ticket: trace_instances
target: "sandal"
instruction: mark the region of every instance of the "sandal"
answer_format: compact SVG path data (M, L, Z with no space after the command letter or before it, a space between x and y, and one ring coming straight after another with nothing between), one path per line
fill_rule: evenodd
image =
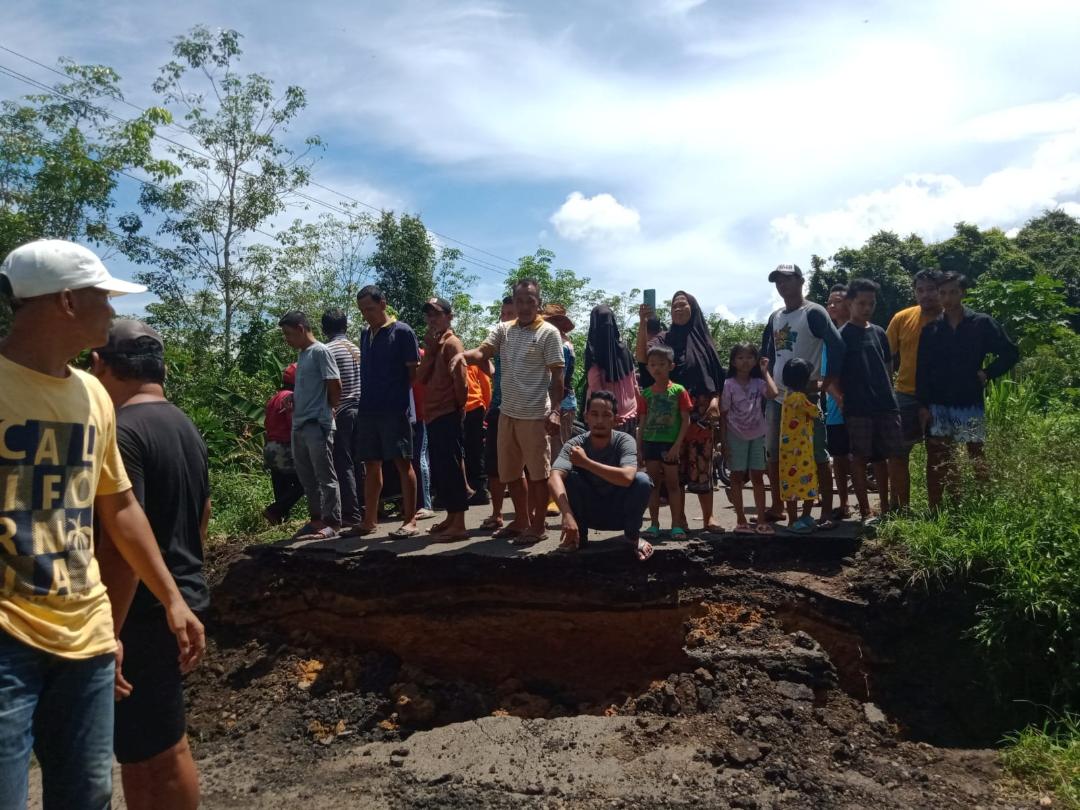
M449 534L440 534L432 532L428 535L433 543L450 543L463 541L471 539L471 535L467 531L463 533Z
M511 539L511 545L518 546L530 546L547 540L549 536L545 533L538 534L528 533L523 533L518 536Z
M318 531L310 522L306 523L292 535L291 540L295 540L304 539L312 535L317 531Z
M434 511L426 508L421 508L416 511L414 516L416 520L426 520L434 518L436 514Z
M786 532L799 535L807 535L812 534L815 530L816 524L813 518L809 517L800 517L792 524L784 528Z
M736 525L733 531L734 534L745 535L750 534L754 534L755 532L754 528L748 523L744 522Z
M676 526L671 529L668 536L673 540L685 540L688 538L688 534L683 528Z
M495 539L511 539L518 538L522 533L522 531L508 526L497 529L491 536Z
M490 516L481 522L479 528L486 530L500 529L503 525L503 521L502 517Z
M343 538L352 537L360 537L369 535L375 532L375 527L366 527L361 524L357 524L350 526L346 526L341 529L338 536Z
M390 537L396 539L403 539L416 537L422 534L418 528L412 528L400 527L388 533Z
M652 524L646 529L641 531L640 536L651 540L659 538L660 534L660 528L658 524Z
M763 521L758 523L757 523L754 530L757 535L774 536L776 533L774 527L768 522Z
M645 562L653 556L654 550L653 546L643 538L639 537L636 546L636 555L639 562Z
M298 539L307 540L331 540L339 537L338 531L330 526L327 526L313 532L302 536Z

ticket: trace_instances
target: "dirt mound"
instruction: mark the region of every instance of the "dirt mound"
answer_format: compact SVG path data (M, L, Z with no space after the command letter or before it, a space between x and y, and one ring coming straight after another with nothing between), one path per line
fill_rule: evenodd
M1003 794L994 752L934 747L911 733L925 709L955 703L950 682L909 711L888 688L920 681L891 657L917 629L907 622L932 607L888 572L888 560L876 554L842 563L798 558L747 567L740 550L700 546L676 557L659 553L649 571L619 559L597 560L554 576L551 560L411 560L391 557L343 560L265 554L236 559L216 587L209 662L188 681L190 732L204 778L208 806L288 806L317 796L320 806L421 807L879 807L1032 806ZM872 650L864 635L875 620L884 630Z

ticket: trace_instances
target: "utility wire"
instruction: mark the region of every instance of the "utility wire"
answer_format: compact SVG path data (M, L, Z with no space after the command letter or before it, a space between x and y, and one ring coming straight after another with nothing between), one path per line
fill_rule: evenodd
M0 71L18 80L31 84L48 93L80 103L84 103L121 122L128 122L107 109L90 104L63 94L55 88L24 75L4 66L0 65ZM427 228L431 233L440 238L514 266L517 262L450 236ZM309 178L308 184L334 194L378 213L382 213L383 209ZM1 50L40 67L66 79L71 79L64 72L5 46L0 44ZM195 149L168 138L155 132L155 136L190 152L210 159L210 156ZM350 213L318 198L308 196L304 198L314 203L335 210L350 217ZM507 275L509 271L478 259L467 259L482 267ZM144 114L147 110L121 96L117 100L129 107ZM175 122L169 125L190 135L190 130L182 125ZM251 176L255 175L241 168L242 172Z

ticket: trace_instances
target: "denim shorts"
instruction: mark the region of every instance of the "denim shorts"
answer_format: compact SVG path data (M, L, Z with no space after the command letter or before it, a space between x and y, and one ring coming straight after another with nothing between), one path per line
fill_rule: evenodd
M66 808L106 810L111 803L114 715L114 655L110 653L85 659L62 658L22 643L0 629L0 753L0 808L26 808L31 748L38 759L46 799L43 810Z

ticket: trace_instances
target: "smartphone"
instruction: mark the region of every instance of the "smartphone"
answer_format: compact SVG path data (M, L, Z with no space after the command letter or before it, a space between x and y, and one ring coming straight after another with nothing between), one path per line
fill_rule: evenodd
M645 305L655 310L656 306L656 289L645 289L643 292Z

